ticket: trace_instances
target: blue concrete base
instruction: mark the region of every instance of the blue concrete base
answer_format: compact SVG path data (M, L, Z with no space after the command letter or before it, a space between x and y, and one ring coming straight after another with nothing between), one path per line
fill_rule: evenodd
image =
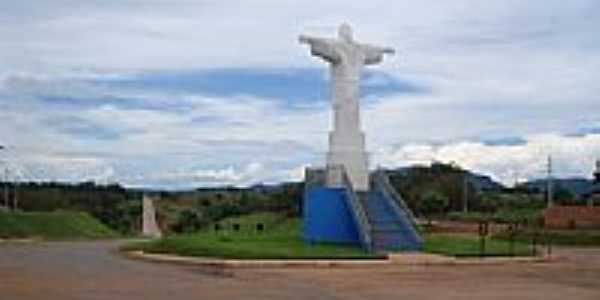
M313 187L306 191L305 195L303 211L304 227L304 237L307 242L311 243L320 242L343 243L360 245L359 233L354 221L351 209L347 204L345 192L343 188L333 188Z

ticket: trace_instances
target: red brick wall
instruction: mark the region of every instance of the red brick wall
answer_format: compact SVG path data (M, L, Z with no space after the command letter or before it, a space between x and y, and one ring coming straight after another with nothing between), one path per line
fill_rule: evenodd
M600 229L600 207L574 206L554 206L554 207L544 210L544 219L546 228L557 229L587 229L591 228Z

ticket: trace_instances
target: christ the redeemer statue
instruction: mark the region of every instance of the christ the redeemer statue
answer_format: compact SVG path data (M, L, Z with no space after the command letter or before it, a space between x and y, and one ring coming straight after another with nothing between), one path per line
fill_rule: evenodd
M344 166L354 189L358 191L367 191L369 187L368 157L365 148L365 139L360 127L359 106L359 83L362 69L364 65L378 64L382 61L384 54L394 54L394 49L363 44L354 41L351 27L343 23L339 28L338 39L320 38L301 35L299 41L310 46L311 54L320 57L331 65L332 97L334 116L333 130L329 137L329 151L327 155L327 171L333 170L335 166ZM328 174L328 185L339 186L343 178L331 179L332 175Z

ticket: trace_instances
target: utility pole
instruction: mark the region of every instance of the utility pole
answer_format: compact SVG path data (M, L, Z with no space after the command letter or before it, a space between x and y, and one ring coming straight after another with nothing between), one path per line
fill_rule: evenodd
M597 160L596 161L594 174L594 179L596 184L600 184L600 159L599 159Z
M547 208L551 208L554 204L553 193L553 176L552 171L553 173L552 166L553 168L552 162L552 158L549 154L547 164L547 186L546 190L547 194Z
M8 172L8 168L6 162L6 160L3 160L4 169L3 184L3 194L4 206L8 211L9 207L9 197ZM6 146L0 145L0 150L6 150Z
M595 163L595 168L593 174L594 179L593 184L597 186L600 186L600 159L597 159ZM588 196L587 203L588 206L594 206L594 199L593 194Z
M19 185L18 179L15 175L15 180L13 190L13 211L18 211L19 197L18 199Z
M463 211L464 213L468 212L468 175L466 171L463 176Z
M4 169L4 174L3 178L4 190L3 198L4 202L4 207L5 205L6 209L9 209L9 195L8 176L8 169L6 166Z

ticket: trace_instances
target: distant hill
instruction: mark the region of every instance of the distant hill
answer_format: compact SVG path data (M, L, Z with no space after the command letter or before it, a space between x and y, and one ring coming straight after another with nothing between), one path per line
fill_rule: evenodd
M586 193L590 191L594 185L594 182L591 180L583 178L555 178L553 182L555 189L564 189L569 191L575 194L580 195ZM523 188L531 192L537 192L541 193L546 191L547 185L547 179L537 179L521 183L518 187Z
M413 176L418 173L428 169L437 174L437 175L452 174L457 174L462 177L462 173L466 173L468 182L472 187L478 191L499 191L505 189L505 186L501 183L494 180L489 176L470 171L471 170L457 169L449 165L439 164L435 164L432 167L416 166L405 167L389 170L388 174L392 176L409 177ZM437 172L433 170L437 168Z
M470 207L476 208L479 202L477 196L480 192L501 191L505 188L501 183L494 181L491 177L466 170L452 164L435 163L430 166L413 166L400 168L386 171L392 184L403 197L410 208L414 210L418 209L421 197L425 192L433 190L447 197L449 201L447 210L452 211L462 210L464 197L468 197ZM465 192L465 178L467 181L467 189Z
M498 191L504 189L505 187L504 185L498 182L493 180L490 176L474 173L470 171L467 171L468 175L468 180L477 190L482 191Z

